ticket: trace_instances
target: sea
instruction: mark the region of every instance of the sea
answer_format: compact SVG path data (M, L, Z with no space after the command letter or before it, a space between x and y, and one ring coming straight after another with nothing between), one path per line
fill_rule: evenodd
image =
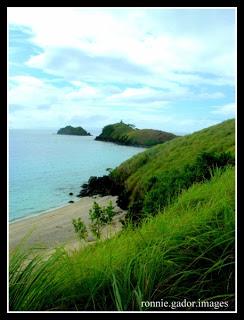
M77 195L81 189L81 185L89 180L89 176L99 176L107 174L106 168L114 168L124 161L137 154L145 150L142 148L118 145L113 143L95 141L95 136L85 136L57 135L55 129L41 130L9 129L8 172L8 216L10 222L30 216L37 215L49 210L66 205L71 200L78 201ZM68 193L73 193L72 197Z

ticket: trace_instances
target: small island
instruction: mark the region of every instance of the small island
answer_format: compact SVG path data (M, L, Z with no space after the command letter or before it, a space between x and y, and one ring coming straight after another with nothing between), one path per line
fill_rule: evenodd
M172 133L166 132L160 130L148 129L137 129L134 125L130 124L126 124L122 121L119 123L111 124L104 127L101 134L94 139L96 140L110 142L114 142L114 143L133 146L148 147L158 144L163 143L177 137L177 136Z
M90 136L92 135L81 127L77 127L67 126L63 128L60 128L57 132L57 134L64 135L71 135L86 136Z

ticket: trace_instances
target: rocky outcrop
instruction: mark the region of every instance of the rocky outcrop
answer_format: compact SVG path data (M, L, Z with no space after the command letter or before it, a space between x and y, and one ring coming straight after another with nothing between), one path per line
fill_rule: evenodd
M81 127L77 127L67 126L58 130L57 134L64 135L71 135L86 136L90 136L92 135Z

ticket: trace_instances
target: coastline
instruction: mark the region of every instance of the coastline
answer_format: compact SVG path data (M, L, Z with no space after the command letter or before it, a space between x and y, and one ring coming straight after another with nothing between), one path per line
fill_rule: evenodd
M65 202L65 203L60 205L46 210L42 210L34 212L32 214L25 216L24 216L10 220L9 221L9 225L11 225L13 223L19 222L23 220L26 220L32 218L38 217L39 215L43 215L51 212L65 207L71 205L71 203L69 203ZM79 201L81 199L79 198L77 199L72 199L74 202L75 203Z
M38 215L26 217L13 221L9 222L9 249L13 250L17 245L23 241L23 248L53 249L58 246L64 246L68 249L74 249L87 243L84 241L80 241L74 231L72 223L72 219L81 217L86 225L90 224L89 217L89 210L92 206L95 200L99 205L104 206L111 200L115 209L118 213L115 217L112 226L109 230L105 227L102 233L102 238L104 239L109 237L123 228L120 220L125 214L116 204L117 196L107 196L103 197L95 196L93 197L84 197L73 203L64 206L40 213ZM94 241L94 238L90 237L90 242Z
M102 138L98 136L96 137L95 137L94 141L98 141L103 142L111 143L122 146L133 147L138 148L149 149L151 146L141 144L129 143L118 141L113 140L113 139L111 140L106 138Z

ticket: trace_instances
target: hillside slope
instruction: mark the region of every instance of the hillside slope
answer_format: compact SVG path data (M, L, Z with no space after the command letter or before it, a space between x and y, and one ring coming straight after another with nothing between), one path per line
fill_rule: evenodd
M203 183L196 184L179 196L174 203L165 209L163 213L149 219L139 228L135 230L127 228L120 234L114 238L85 248L69 256L64 250L57 250L49 259L44 259L39 256L26 261L27 255L18 250L10 256L10 275L9 296L10 310L93 310L98 311L121 310L150 310L154 311L165 310L170 311L181 310L211 310L215 311L234 310L235 290L234 268L235 264L235 172L233 167L223 171L217 171L212 179ZM205 301L205 308L188 306L184 308L177 308L173 301L185 301L190 301ZM162 301L168 301L171 307L161 307L155 308L143 305L142 301ZM221 308L219 301L223 301Z
M103 141L112 142L120 144L138 146L148 147L168 141L176 137L174 134L158 130L148 129L137 129L132 125L121 122L114 124L108 125L104 127L101 134L94 139L96 140Z
M232 119L221 123L186 136L176 138L161 145L155 146L131 158L123 163L112 172L112 177L117 181L123 185L126 195L129 199L128 205L132 207L140 203L139 210L143 206L143 202L147 194L151 191L154 186L158 186L164 180L167 173L178 172L182 172L186 171L186 166L194 165L198 158L203 152L207 152L211 154L230 153L234 158L235 148L235 121Z

